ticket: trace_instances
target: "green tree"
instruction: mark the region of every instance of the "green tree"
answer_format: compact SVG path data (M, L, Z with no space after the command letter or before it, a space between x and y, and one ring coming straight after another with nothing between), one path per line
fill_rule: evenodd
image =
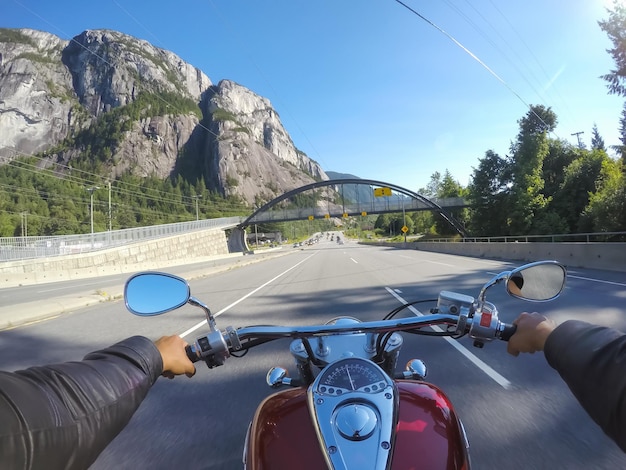
M583 151L580 156L565 168L563 172L563 180L558 190L554 194L549 207L562 218L567 225L565 232L577 232L585 229L581 226L581 217L590 200L590 195L596 192L597 187L602 179L602 170L604 163L611 160L604 151L598 150Z
M613 10L608 10L609 16L607 20L602 20L598 22L601 29L606 33L613 45L608 51L615 63L616 68L601 77L607 82L607 86L610 94L616 94L622 96L626 96L626 7L620 3L615 2L613 6Z
M510 186L511 182L510 162L489 149L486 153L484 158L480 159L478 168L474 168L471 182L468 188L468 199L470 203L469 232L477 236L495 236L508 235Z
M605 143L599 132L596 124L594 123L592 130L592 136L591 145L592 149L597 150L601 150L606 152L606 148Z
M608 51L615 63L615 68L608 73L602 76L606 83L610 94L615 94L621 96L626 96L626 6L615 1L613 5L613 10L608 10L609 15L608 19L599 21L599 26L607 35L614 46ZM622 165L626 164L626 103L620 121L620 145L613 146L622 160Z
M612 149L616 151L617 155L619 155L621 159L622 165L626 164L626 102L622 110L622 111L619 123L619 136L620 144L611 146Z
M377 229L381 234L388 234L391 221L390 215L388 214L380 214L377 218L373 228Z
M626 190L625 177L620 164L610 159L605 159L602 163L601 175L598 181L598 190L590 196L589 204L584 212L584 223L594 231L626 231Z
M548 200L543 193L544 183L542 171L543 167L543 162L549 151L548 133L553 131L556 126L557 118L552 110L541 105L532 106L524 118L518 121L520 128L517 138L511 147L512 155L512 162L511 167L512 181L510 207L510 231L514 234L538 233L538 231L543 231L544 224L539 222L544 213ZM538 230L539 225L542 229Z
M554 140L550 139L548 143L549 147L548 153L545 158L542 165L542 176L544 183L543 193L547 198L552 197L558 191L564 180L565 174L564 170L574 161L582 156L587 151L562 140Z
M467 191L452 176L447 168L437 190L437 198L441 199L449 198L466 197ZM441 217L435 217L435 228L438 234L443 235L457 235L457 230ZM467 218L467 211L464 209L460 209L448 210L444 208L448 213L451 216L459 222L464 225Z

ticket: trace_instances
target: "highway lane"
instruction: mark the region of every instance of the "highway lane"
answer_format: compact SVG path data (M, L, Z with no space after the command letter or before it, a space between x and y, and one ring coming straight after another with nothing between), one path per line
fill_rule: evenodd
M450 290L476 296L482 284L498 271L512 267L510 263L432 253L324 242L293 254L191 281L192 293L220 314L217 320L219 327L255 324L319 324L337 315L350 315L365 320L378 319L400 303L386 288L406 300L435 298L440 290ZM483 349L474 348L468 339L459 340L462 347L512 384L506 389L444 340L405 334L401 363L414 356L423 359L429 368L428 379L448 393L468 431L474 468L532 468L605 469L624 468L626 461L618 448L591 422L541 355L513 358L505 353L505 343L490 343ZM286 339L251 350L245 358L228 360L224 367L208 370L201 364L194 379L159 380L129 426L100 457L92 468L170 468L178 464L190 468L241 468L241 451L247 425L258 403L272 392L264 383L265 373L273 365L291 366ZM126 313L119 301L95 306L46 322L0 332L0 368L9 370L37 363L72 359L134 333L154 338L170 332L183 333L202 321L202 311L189 306L161 317L139 318ZM502 320L511 321L521 310L539 310L560 321L566 318L581 318L626 329L622 306L626 293L626 274L577 270L568 280L568 288L561 298L548 304L531 304L512 299L495 287L489 291L489 298L499 306ZM207 329L203 325L186 337L190 340Z

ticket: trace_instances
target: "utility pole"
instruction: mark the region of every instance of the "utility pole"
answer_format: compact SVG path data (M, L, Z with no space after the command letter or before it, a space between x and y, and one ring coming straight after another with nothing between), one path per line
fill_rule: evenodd
M112 215L111 194L111 182L107 180L108 190L108 210L109 228L109 232L112 231Z
M198 201L198 200L200 197L199 195L195 195L193 196L192 196L195 200L196 219L197 222L199 219Z
M27 227L27 220L28 212L22 212L20 213L21 217L21 229L22 237L26 237L28 236Z
M583 148L583 144L580 137L581 134L584 134L584 131L580 131L578 132L570 134L573 136L576 136L578 141L578 146L581 150Z
M93 241L94 226L93 213L93 194L95 190L100 189L100 188L96 186L92 186L92 187L87 188L87 190L90 194L90 223L91 227L92 241Z

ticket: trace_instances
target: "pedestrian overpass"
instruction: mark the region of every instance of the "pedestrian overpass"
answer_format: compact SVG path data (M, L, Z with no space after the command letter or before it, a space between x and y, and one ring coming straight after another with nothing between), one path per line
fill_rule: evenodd
M467 207L467 202L462 198L431 199L402 187L381 181L362 179L336 179L317 182L289 191L258 208L232 231L228 243L230 252L245 252L249 251L246 241L245 232L246 227L256 224L305 220L345 218L375 214L423 211L431 211L436 213L449 223L463 237L469 236L463 226L451 215L450 210Z

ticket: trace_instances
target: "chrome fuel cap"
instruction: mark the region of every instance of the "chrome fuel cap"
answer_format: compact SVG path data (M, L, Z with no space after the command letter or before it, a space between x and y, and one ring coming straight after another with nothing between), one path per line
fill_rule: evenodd
M377 425L378 420L377 415L373 409L369 405L355 403L357 404L349 404L342 407L336 412L336 427L344 438L355 441L364 440L371 436Z

